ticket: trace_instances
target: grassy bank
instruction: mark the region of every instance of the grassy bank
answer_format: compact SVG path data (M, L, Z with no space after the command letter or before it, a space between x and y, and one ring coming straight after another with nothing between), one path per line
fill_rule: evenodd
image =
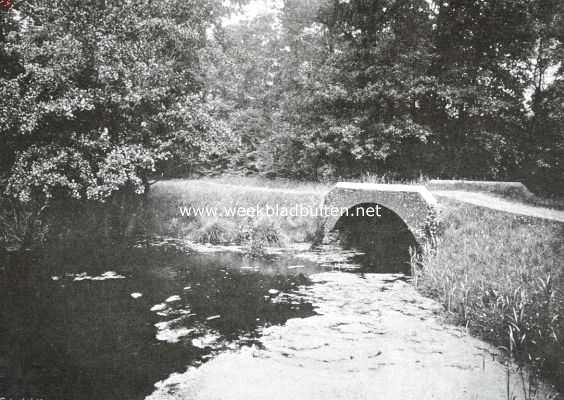
M426 255L423 260L423 268L418 271L416 280L418 288L428 295L440 301L456 322L467 326L473 334L506 349L521 363L528 365L558 385L561 392L564 388L564 224L508 214L443 200L442 233L437 252Z
M271 215L254 216L248 215L224 216L225 207L232 209L240 207L246 208L283 207L288 209L297 205L314 208L320 205L329 186L320 184L263 181L259 179L236 177L224 177L215 179L189 180L170 180L157 183L153 188L151 196L152 208L155 212L154 217L154 232L186 238L203 243L221 244L234 243L247 245L254 251L260 251L261 247L308 242L312 241L317 228L317 219L312 217ZM218 211L216 215L181 216L180 207Z

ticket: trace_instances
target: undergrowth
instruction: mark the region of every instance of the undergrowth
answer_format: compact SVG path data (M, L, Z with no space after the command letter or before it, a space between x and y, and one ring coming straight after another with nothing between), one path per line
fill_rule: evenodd
M441 233L437 248L423 255L416 273L416 284L422 292L440 301L457 322L468 327L472 333L504 349L522 366L533 371L532 380L537 376L543 376L553 382L561 393L564 388L564 225L556 222L514 215L447 201L441 220Z
M250 253L259 255L267 247L281 246L286 244L312 242L317 230L317 218L310 216L294 216L264 215L257 217L220 215L225 207L230 208L263 208L267 205L290 208L296 205L315 208L321 205L325 193L329 190L330 186L318 184L280 182L277 187L272 180L268 186L261 186L262 180L258 178L230 177L223 177L218 179L186 180L172 180L160 182L154 186L151 193L152 229L153 233L170 235L185 238L203 243L220 244L238 244L246 246ZM218 210L218 215L181 216L180 207L204 208Z

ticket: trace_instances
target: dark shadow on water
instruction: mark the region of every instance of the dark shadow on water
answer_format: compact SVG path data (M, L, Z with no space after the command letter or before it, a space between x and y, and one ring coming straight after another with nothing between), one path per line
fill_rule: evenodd
M304 318L315 314L312 304L300 295L299 286L310 285L308 274L339 269L344 264L360 264L360 272L402 272L409 275L409 248L415 245L415 240L401 219L391 211L383 209L380 217L344 217L336 224L343 245L367 253L348 261L329 261L333 252L315 254L314 261L281 256L252 259L236 253L192 254L170 245L135 248L72 247L35 254L0 256L0 398L34 398L48 400L107 400L142 399L153 391L155 383L175 372L184 372L188 366L196 366L216 354L229 348L251 344L260 345L262 327L284 323L291 318ZM109 271L114 271L113 279L101 280ZM276 295L287 292L291 297ZM131 297L139 292L142 297Z
M344 248L360 250L364 255L355 256L354 261L361 265L361 272L386 273L401 273L411 275L410 258L410 248L417 249L417 242L405 222L395 213L387 208L381 207L378 211L379 216L375 216L376 204L372 203L362 203L350 209L348 215L342 216L335 226L335 230L338 234L338 240ZM368 208L374 211L367 212Z
M197 365L218 349L211 345L194 345L192 340L214 333L218 342L242 345L260 341L260 327L283 323L290 318L310 316L314 314L312 305L306 302L290 304L272 301L274 291L290 292L310 282L303 274L273 271L267 274L240 268L249 263L238 254L192 255L169 248L127 249L99 250L86 256L79 254L43 254L36 256L11 257L0 261L0 398L39 398L47 400L116 399L141 399L153 391L153 385L175 371L183 372L188 365ZM171 343L157 340L155 323L177 319L176 328L193 329L190 333ZM87 279L76 281L77 274L86 272L92 278L108 271L114 271L126 279L91 280ZM157 304L167 305L161 316L150 309ZM142 292L142 297L135 299L130 294ZM179 296L179 300L166 302L171 296ZM251 261L254 266L262 261Z

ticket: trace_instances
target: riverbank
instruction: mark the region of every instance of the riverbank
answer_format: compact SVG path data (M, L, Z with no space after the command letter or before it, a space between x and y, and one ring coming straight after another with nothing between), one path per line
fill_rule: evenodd
M249 251L260 253L262 248L269 246L284 246L296 243L308 243L313 241L317 228L317 220L309 216L291 215L269 215L255 216L238 214L226 215L225 210L254 209L268 206L289 209L297 205L308 208L317 208L321 203L325 194L331 186L319 184L281 183L277 185L266 185L266 181L249 178L234 178L191 180L170 180L157 183L151 192L151 209L154 210L152 230L160 234L176 236L202 243L219 244L235 244L247 246ZM190 208L191 212L181 212Z
M471 333L497 346L503 347L521 363L539 371L563 390L564 374L564 297L563 293L564 235L563 224L466 205L447 199L438 199L441 206L441 236L438 251L427 255L422 261L423 268L416 273L415 280L417 289L426 295L439 301L452 322L469 328ZM178 215L178 206L218 208L227 206L246 207L269 204L319 206L330 185L266 181L244 178L222 178L198 180L174 180L157 183L153 192L152 199L159 223L158 231L197 241L218 244L235 242L244 244L252 251L260 252L260 248L269 245L284 246L293 243L306 243L312 240L317 227L314 218L272 216L263 218L203 216L186 218Z
M467 327L472 334L506 350L522 365L530 367L540 375L554 382L560 391L564 391L564 223L505 213L441 198L441 232L436 252L427 253L415 278L416 285L421 292L439 301L454 323Z

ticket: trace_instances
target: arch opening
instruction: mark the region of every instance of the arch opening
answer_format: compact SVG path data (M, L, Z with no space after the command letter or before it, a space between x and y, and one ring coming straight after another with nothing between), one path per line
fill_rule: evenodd
M411 259L410 249L418 251L418 244L412 232L402 218L392 210L377 203L362 203L349 208L348 213L340 217L332 230L341 246L345 248L358 250L364 254L356 257L355 262L360 263L362 272L389 273L402 273L406 275L411 275L410 259Z

